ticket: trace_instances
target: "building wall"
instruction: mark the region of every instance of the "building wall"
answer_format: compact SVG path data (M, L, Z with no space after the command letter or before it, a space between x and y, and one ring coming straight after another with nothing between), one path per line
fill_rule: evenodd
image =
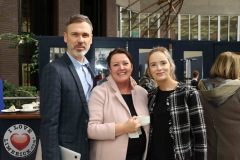
M181 14L187 14L204 15L204 14L211 15L239 15L240 13L240 1L238 0L184 0L183 6L181 12Z
M19 76L18 49L15 49L9 48L9 42L7 41L0 41L0 78L4 80L8 80L8 81L18 85L19 80ZM18 4L16 0L1 0L0 3L0 34L5 33L10 33L8 32L14 33L18 33Z
M61 36L62 36L65 28L65 23L67 20L71 15L79 13L80 9L80 1L78 0L71 0L67 1L63 0L58 0L58 35ZM104 7L106 14L105 27L105 31L104 31L107 37L116 37L117 35L117 9L116 2L113 0L104 0L106 5L105 9ZM93 25L95 25L94 23Z
M65 29L65 24L69 17L75 14L78 14L80 11L80 0L58 0L58 12L57 10L58 14L58 34L59 36L63 36L63 33Z
M138 2L128 8L133 11L138 12L140 11L142 3L143 5L147 5L151 4L151 1L157 1L155 0L139 0ZM124 7L126 7L130 4L132 4L137 0L115 0L117 5Z
M116 4L114 0L106 0L106 36L109 37L116 37L117 35L117 8Z

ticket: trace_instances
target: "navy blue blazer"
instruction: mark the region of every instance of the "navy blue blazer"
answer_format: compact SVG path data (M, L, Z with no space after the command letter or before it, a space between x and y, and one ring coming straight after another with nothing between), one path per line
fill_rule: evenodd
M74 66L67 54L65 53L62 57L47 65L44 69L41 77L40 88L40 110L41 118L40 137L42 146L43 160L61 160L59 144L65 147L80 153L82 157L81 156L81 160L89 160L89 147L87 135L87 126L89 117L88 112L88 108L87 103L82 85Z

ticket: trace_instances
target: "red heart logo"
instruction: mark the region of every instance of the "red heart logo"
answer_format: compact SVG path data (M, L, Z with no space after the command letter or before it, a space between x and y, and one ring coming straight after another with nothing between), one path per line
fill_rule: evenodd
M30 137L29 135L25 133L21 135L20 135L16 133L15 133L11 135L10 139L13 146L20 151L24 149L28 145L30 141Z

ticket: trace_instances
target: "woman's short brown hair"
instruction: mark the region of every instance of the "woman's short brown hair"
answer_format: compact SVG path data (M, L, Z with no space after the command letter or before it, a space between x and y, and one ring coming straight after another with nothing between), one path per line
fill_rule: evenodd
M240 54L232 52L227 51L220 54L216 59L210 71L210 74L212 78L218 77L226 79L239 79L240 77L240 69L239 71L240 65Z
M133 59L131 55L126 49L122 48L117 48L115 49L109 53L108 57L107 58L107 62L109 69L110 67L111 59L113 55L118 54L123 54L127 56L133 66Z

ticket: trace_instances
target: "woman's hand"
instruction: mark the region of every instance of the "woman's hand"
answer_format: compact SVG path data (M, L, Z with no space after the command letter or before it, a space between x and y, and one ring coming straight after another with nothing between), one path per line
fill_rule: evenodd
M116 124L115 133L116 137L117 136L124 134L135 132L138 130L141 125L139 121L136 116L134 116L130 118L126 121L127 122L121 123Z
M139 121L135 115L134 117L132 117L125 122L124 125L124 126L126 133L129 133L136 132L141 125Z

